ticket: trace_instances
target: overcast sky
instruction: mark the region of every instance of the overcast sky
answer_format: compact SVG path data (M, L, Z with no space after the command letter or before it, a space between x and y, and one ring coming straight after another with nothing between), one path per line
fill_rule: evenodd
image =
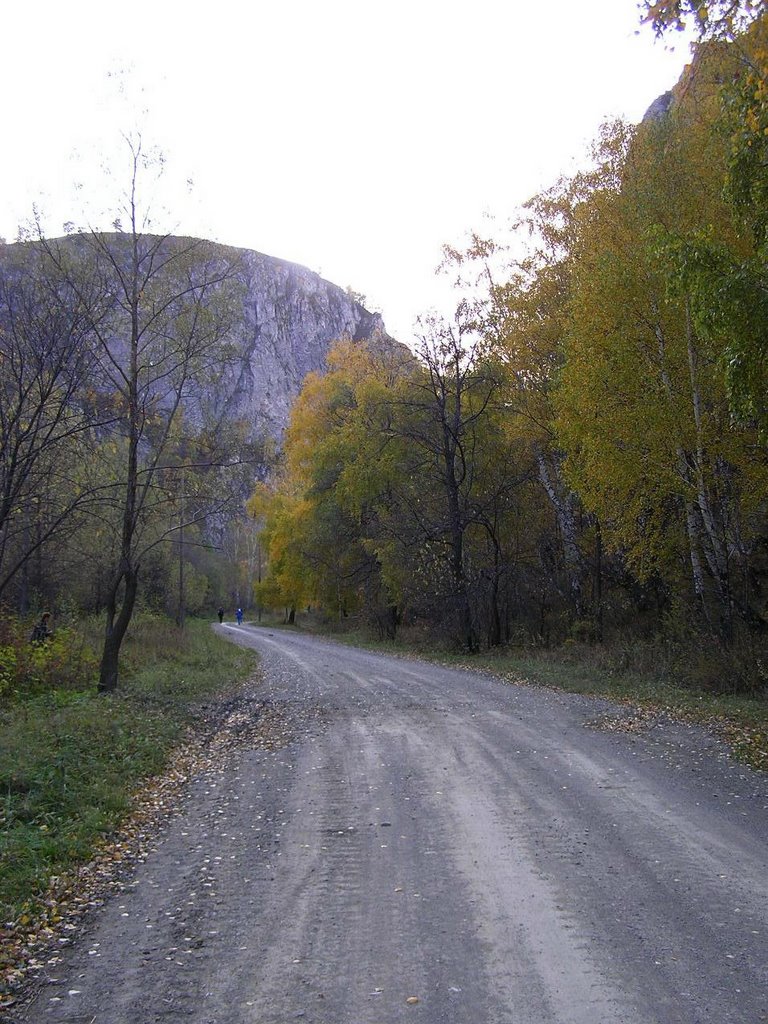
M577 165L605 117L639 119L656 96L673 86L689 56L680 39L672 53L639 24L636 0L385 0L214 0L134 0L121 5L98 0L31 0L4 5L0 64L5 150L0 167L0 234L11 241L36 204L43 210L49 234L60 234L66 221L94 220L105 203L104 168L113 171L110 198L124 179L125 153L119 134L139 128L166 155L163 201L170 212L157 226L258 250L304 264L338 284L362 292L397 337L409 342L414 318L437 300L433 277L443 242L457 243L490 212L503 221L525 200Z

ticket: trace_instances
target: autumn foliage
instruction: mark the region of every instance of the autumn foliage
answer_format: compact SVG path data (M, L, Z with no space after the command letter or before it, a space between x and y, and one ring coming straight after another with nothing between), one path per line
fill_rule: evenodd
M734 42L737 13L730 5L696 7L703 40L665 115L638 125L605 124L594 147L592 165L534 198L523 211L511 239L474 237L465 252L447 251L447 266L465 288L454 320L425 322L414 355L342 344L332 353L326 376L310 376L294 409L280 476L258 489L250 508L263 524L270 570L259 592L264 604L321 607L329 617L362 616L388 636L401 627L430 629L465 650L511 642L593 641L629 636L740 654L695 680L727 688L761 688L766 613L768 464L765 446L765 255L768 191L764 168L763 11L748 3L741 12L751 27ZM647 10L657 28L684 15L685 4L666 4Z

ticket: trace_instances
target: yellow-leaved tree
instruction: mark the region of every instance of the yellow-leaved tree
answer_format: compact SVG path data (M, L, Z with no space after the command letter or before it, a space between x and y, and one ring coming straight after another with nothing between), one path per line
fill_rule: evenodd
M685 567L703 615L728 643L733 635L735 609L744 593L750 546L761 529L762 495L768 482L765 461L756 449L754 432L732 423L720 351L697 331L685 287L669 287L676 280L663 238L699 230L703 224L736 247L745 243L722 196L726 165L723 138L713 129L718 80L723 72L722 54L713 48L665 118L642 124L635 135L623 138L618 155L618 177L586 196L574 209L575 237L572 253L572 292L564 362L557 397L559 435L568 454L567 474L587 507L599 516L610 545L622 551L640 580L655 574L679 583Z

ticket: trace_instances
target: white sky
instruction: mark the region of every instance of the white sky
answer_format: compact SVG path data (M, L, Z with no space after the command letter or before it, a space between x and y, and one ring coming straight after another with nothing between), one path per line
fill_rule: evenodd
M0 67L5 151L0 166L0 234L11 241L36 202L44 210L50 234L61 234L64 221L83 222L83 208L102 206L105 163L124 181L125 148L119 133L138 127L167 156L165 201L173 218L160 226L257 250L304 264L337 284L363 292L397 338L410 342L414 318L438 300L434 274L443 242L458 243L489 212L503 220L533 194L576 166L604 118L619 115L638 121L655 97L674 85L689 55L683 40L670 53L639 21L636 0L355 0L135 0L118 4L103 0L9 0L3 5Z

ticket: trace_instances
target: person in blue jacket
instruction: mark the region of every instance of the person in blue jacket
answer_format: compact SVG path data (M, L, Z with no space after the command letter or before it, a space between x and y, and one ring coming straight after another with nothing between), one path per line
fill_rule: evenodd
M238 607L236 613L236 617L238 625L242 625L243 619L243 613L242 608Z

